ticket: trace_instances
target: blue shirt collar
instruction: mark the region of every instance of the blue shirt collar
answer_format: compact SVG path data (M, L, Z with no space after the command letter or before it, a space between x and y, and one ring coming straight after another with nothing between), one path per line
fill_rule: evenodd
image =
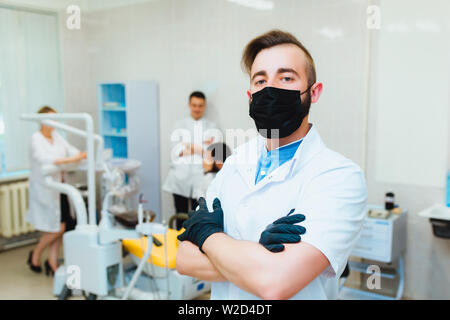
M262 154L262 158L267 158L274 159L279 156L280 163L284 163L288 160L292 159L296 152L303 139L303 138L296 141L290 143L286 145L280 147L273 150L268 151L266 145Z
M270 151L267 150L266 146L264 146L263 151L258 162L255 180L255 184L261 180L267 175L285 163L293 158L297 151L303 139L301 139Z

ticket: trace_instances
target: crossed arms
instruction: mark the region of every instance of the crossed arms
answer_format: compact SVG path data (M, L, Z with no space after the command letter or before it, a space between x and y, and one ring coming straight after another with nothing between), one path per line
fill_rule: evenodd
M203 248L206 254L202 253L197 246L188 241L181 242L177 257L177 271L181 274L188 275L205 281L229 281L244 290L264 299L289 299L297 293L324 271L329 264L328 259L316 248L306 243L292 244L286 244L286 249L279 253L272 253L256 242L236 240L223 233L217 233L210 236L204 243Z
M308 243L285 244L285 250L278 253L271 252L259 243L234 239L222 232L215 232L208 236L201 246L203 253L197 245L188 240L184 240L180 244L177 255L177 271L181 274L188 275L203 280L221 282L229 281L244 290L263 299L289 299L301 290L325 270L330 263L323 253Z

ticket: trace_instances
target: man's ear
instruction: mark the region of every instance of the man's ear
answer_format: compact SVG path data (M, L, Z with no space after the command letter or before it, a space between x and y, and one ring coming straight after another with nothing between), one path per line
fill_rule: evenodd
M251 98L251 94L250 90L247 90L247 94L250 101Z
M321 95L323 89L323 85L321 82L317 82L312 86L310 90L311 98L311 103L316 103L319 99Z

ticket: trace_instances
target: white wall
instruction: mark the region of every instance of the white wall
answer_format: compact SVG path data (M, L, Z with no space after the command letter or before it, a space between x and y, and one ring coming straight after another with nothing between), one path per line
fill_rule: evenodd
M405 258L406 296L421 299L441 299L450 297L450 240L436 238L432 235L431 226L427 219L417 216L418 212L436 203L445 203L444 184L446 177L446 165L450 169L448 153L450 146L449 134L450 126L449 100L450 78L450 22L448 18L450 3L445 0L435 0L425 3L419 0L384 0L375 3L381 5L382 21L381 30L373 32L372 53L368 134L368 164L366 172L369 195L369 202L374 203L382 203L384 194L387 190L394 190L396 197L396 202L409 211L407 230L407 249Z
M324 84L324 92L318 104L313 105L311 119L315 123L328 146L352 159L365 169L369 190L369 202L382 204L385 191L391 189L396 192L398 203L410 210L408 225L408 247L406 259L406 280L405 295L412 298L449 298L450 242L432 237L429 223L415 216L418 211L434 203L443 201L443 188L378 181L375 173L381 169L375 160L380 147L378 137L383 125L374 121L380 118L377 95L388 92L375 84L387 77L393 77L397 75L375 73L384 60L379 60L379 34L372 31L370 103L367 128L365 114L366 43L369 33L366 27L366 1L302 0L276 0L274 11L258 11L236 5L224 0L164 0L116 9L86 13L83 17L81 32L65 30L64 14L61 18L66 110L72 112L87 111L97 118L96 86L98 82L149 79L160 82L160 107L162 180L166 177L169 166L169 136L171 124L178 119L188 116L187 98L191 91L199 89L207 93L209 105L207 117L217 122L222 129L235 128L252 128L253 124L248 115L248 104L245 92L248 87L248 79L240 68L240 58L244 45L254 37L272 28L280 28L294 33L309 49L316 61L318 77ZM163 194L163 215L167 218L174 212L171 195ZM402 75L403 82L397 83L400 95L421 94L410 91L406 76ZM388 1L383 1L381 9L394 10ZM434 79L423 79L425 87L431 83ZM412 71L417 61L409 61ZM405 128L400 121L397 125L400 131ZM447 145L449 133L443 132ZM412 12L423 12L420 7ZM428 6L417 1L415 5ZM425 11L430 16L435 11ZM394 14L401 18L403 13ZM445 40L445 34L438 39Z
M222 129L243 128L252 128L253 124L248 115L248 104L246 94L248 79L239 66L244 45L254 37L273 28L288 30L298 36L310 50L316 61L319 79L324 82L325 90L321 102L313 106L312 117L328 144L363 166L363 110L364 94L363 90L364 48L361 44L365 42L365 6L351 2L337 4L333 1L300 1L289 0L277 1L274 11L259 11L241 6L222 0L168 0L85 14L82 23L82 31L70 31L64 28L63 37L65 56L66 111L95 111L96 83L104 81L117 81L147 79L157 80L160 84L162 179L166 177L169 166L169 136L171 124L178 119L188 116L187 97L195 89L205 90L209 104L206 116L216 121ZM166 193L163 197L163 215L168 216L174 212L171 196ZM335 38L330 38L329 30L337 30ZM347 61L353 63L351 68L344 67ZM342 133L338 137L335 132Z

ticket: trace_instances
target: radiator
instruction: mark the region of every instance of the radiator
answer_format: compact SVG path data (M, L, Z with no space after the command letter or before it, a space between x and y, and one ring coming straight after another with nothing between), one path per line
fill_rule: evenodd
M7 238L23 235L34 231L33 227L25 221L26 212L28 207L28 181L17 182L4 184L0 184L0 236Z

